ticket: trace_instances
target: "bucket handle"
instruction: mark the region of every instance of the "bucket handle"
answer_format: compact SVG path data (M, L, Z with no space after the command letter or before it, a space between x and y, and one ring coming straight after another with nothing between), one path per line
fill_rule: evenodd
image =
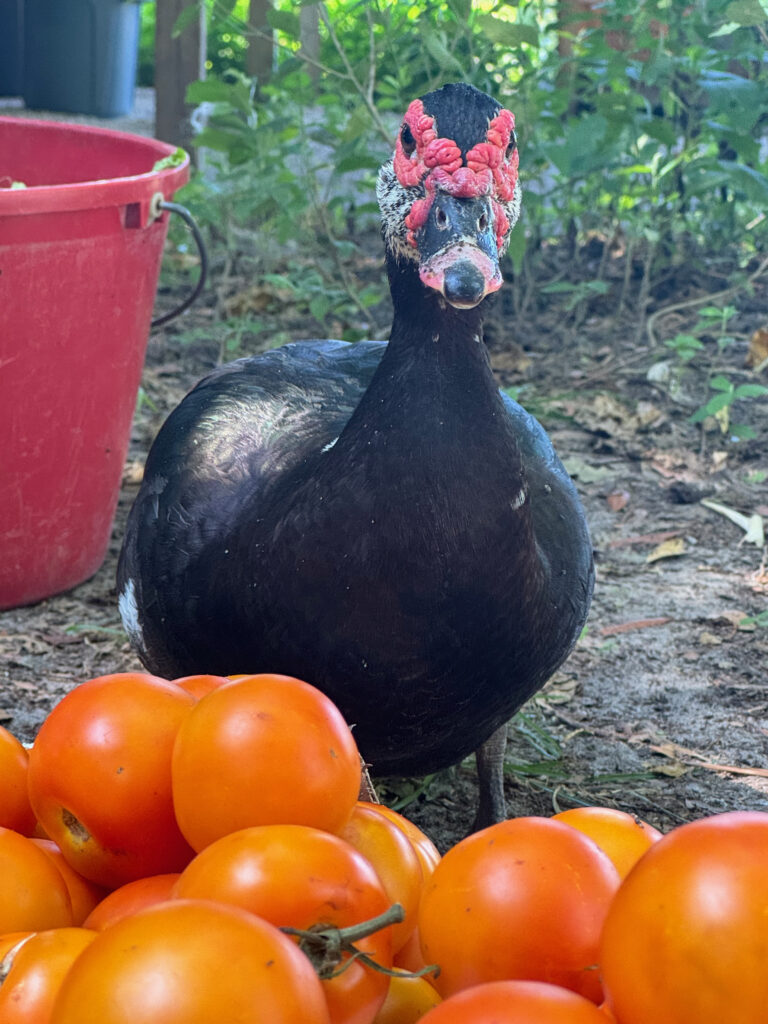
M200 259L200 269L198 279L192 292L173 310L151 321L151 329L165 324L179 315L191 306L200 294L205 284L208 271L208 257L206 247L200 231L192 215L187 208L179 204L164 200L162 193L158 192L152 198L150 205L150 218L156 219L165 211L179 215L185 222L189 228L196 243Z

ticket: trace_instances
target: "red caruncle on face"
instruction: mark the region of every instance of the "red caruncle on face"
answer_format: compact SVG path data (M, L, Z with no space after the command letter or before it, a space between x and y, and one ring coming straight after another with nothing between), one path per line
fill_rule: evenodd
M464 162L459 146L451 139L438 136L433 117L425 113L422 101L417 99L410 104L404 119L404 125L410 133L410 138L401 130L397 140L394 161L395 173L402 186L411 187L423 183L426 191L425 198L415 200L406 219L408 243L416 246L415 234L426 221L437 189L458 198L474 198L487 195L491 198L495 222L497 247L501 253L509 227L509 222L501 203L511 201L514 195L518 177L518 153L516 148L507 156L514 130L514 114L503 108L490 122L485 140L468 151Z

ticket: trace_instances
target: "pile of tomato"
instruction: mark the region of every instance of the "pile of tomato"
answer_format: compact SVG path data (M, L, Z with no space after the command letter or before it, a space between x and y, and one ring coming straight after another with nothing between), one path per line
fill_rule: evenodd
M381 805L359 800L362 767L352 733L331 701L308 683L282 676L194 677L171 681L144 674L126 673L92 679L74 688L46 718L30 751L0 727L0 1021L4 1024L205 1024L243 1021L288 1024L648 1024L764 1024L768 1017L768 813L717 814L662 834L625 813L607 808L577 808L554 816L514 818L465 838L442 857L428 837L404 817Z

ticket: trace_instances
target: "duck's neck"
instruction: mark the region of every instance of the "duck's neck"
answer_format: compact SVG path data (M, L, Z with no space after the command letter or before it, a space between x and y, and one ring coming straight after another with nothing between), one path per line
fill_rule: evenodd
M388 269L394 308L394 318L389 344L367 396L373 401L392 402L410 416L417 410L430 408L436 416L451 409L453 418L500 412L501 404L482 337L482 303L473 309L459 310L451 306L435 291L422 285L415 263L401 263L389 258Z

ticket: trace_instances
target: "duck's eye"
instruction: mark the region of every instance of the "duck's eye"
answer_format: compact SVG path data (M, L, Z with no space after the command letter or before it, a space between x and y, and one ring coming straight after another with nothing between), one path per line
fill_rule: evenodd
M406 156L410 157L416 149L416 143L409 125L404 123L401 130L400 137L403 150Z
M510 136L510 140L505 153L505 159L509 160L512 155L517 148L517 138L516 134L513 129Z

